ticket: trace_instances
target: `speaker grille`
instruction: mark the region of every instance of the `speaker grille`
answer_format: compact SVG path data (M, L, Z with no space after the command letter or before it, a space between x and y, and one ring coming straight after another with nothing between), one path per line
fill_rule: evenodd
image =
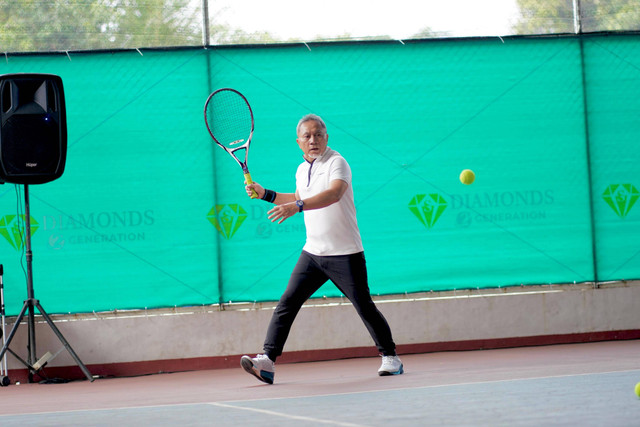
M9 118L2 129L3 153L2 162L8 175L37 175L54 173L57 168L60 155L59 145L55 142L59 140L59 126L47 115L43 113L38 115L15 115Z

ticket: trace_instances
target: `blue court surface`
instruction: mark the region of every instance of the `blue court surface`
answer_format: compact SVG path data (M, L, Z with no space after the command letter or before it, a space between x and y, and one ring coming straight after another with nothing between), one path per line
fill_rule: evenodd
M452 352L402 356L407 371L403 376L377 377L375 373L379 360L371 358L281 365L277 367L275 386L263 385L239 369L167 374L130 378L103 379L90 383L83 381L64 384L42 384L12 385L0 390L0 426L231 426L250 425L273 426L407 426L430 425L481 426L541 426L545 425L588 426L640 426L640 399L634 395L634 385L640 381L640 341L613 342L462 352Z

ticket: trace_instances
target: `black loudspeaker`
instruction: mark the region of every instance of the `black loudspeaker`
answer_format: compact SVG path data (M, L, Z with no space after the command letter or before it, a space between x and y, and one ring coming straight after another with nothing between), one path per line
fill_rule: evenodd
M67 147L67 133L65 103L62 80L59 76L50 74L27 74L20 73L0 75L0 181L18 184L39 184L53 181L62 175L65 167Z

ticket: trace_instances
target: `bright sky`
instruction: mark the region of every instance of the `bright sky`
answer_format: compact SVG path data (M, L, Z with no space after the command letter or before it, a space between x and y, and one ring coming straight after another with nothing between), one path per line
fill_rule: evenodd
M210 0L211 23L224 23L249 33L260 31L267 31L284 39L295 37L308 40L320 35L328 38L343 35L347 33L354 37L388 35L396 39L407 38L428 27L433 31L446 33L447 36L477 36L508 35L517 17L516 0L324 0L303 2L299 0Z

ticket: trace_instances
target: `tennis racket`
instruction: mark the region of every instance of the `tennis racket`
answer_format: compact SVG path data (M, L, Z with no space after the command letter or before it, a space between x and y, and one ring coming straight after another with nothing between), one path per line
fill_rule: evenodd
M210 134L215 142L235 159L242 169L246 184L253 183L247 166L248 152L254 129L254 119L252 110L246 98L237 90L229 88L223 88L215 91L209 96L205 104L204 113L205 123ZM240 160L243 154L235 155L240 151L244 151L244 161ZM257 193L252 190L252 198L258 198Z

